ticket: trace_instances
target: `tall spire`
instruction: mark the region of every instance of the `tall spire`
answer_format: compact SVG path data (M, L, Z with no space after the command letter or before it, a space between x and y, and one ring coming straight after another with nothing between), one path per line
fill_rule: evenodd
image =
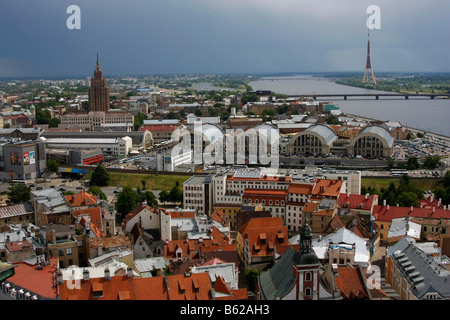
M312 237L312 232L311 228L308 223L308 213L305 212L305 221L300 231L300 252L303 253L310 253L312 249L312 243L311 245Z
M368 36L367 49L367 53L366 66L362 83L372 83L376 85L376 81L374 75L371 63L370 52L370 30L368 27ZM371 76L371 80L369 80L369 73Z
M99 54L97 52L97 59L96 66L96 70L100 70L99 58Z
M103 78L103 72L101 69L99 61L99 54L97 53L96 67L94 71L94 77L91 81L91 86L88 91L89 97L89 111L106 111L110 110L109 91L107 84L106 79Z

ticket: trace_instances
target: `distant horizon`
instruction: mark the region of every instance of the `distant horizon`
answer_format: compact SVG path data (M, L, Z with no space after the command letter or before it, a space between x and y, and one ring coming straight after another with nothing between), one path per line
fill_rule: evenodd
M78 0L75 5L71 0L4 1L0 13L0 35L3 45L0 54L0 79L70 78L92 76L98 52L102 69L108 77L128 75L221 74L276 74L288 72L316 73L365 72L368 35L370 30L371 58L374 74L396 71L400 73L450 72L448 56L450 49L449 19L450 0L424 0L378 0L376 5L370 0L301 0L280 0L275 3L270 0L239 0L219 1L197 0L156 0L152 1L132 0L125 1L113 0ZM379 8L379 14L374 14L373 7ZM74 13L73 8L78 8L78 14Z
M342 75L347 74L362 75L364 74L364 70L362 71L326 71L304 72L287 71L271 72L202 72L194 73L190 72L182 73L154 73L132 74L105 74L103 75L105 79L111 79L123 77L138 77L161 76L184 76L189 75L193 76L212 75L244 75L267 76L282 76L305 75L322 75L332 77L332 75ZM14 77L0 77L0 81L6 81L17 80L21 81L42 80L54 80L77 79L84 79L88 77L92 77L93 73L92 74L82 75L68 75L50 76L50 75ZM435 71L381 71L373 73L376 75L403 75L401 74L410 75L440 75L438 74L446 75L450 75L450 71L441 71L443 72Z

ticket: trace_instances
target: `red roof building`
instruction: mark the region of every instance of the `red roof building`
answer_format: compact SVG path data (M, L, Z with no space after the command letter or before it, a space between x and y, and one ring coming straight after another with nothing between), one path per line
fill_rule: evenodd
M423 208L415 207L402 207L398 206L382 205L375 205L372 214L375 218L376 222L380 227L380 231L381 241L387 241L388 237L389 230L393 219L408 217L426 218L441 219L450 219L450 210L446 208L447 209L440 209L433 207L427 207Z
M362 213L372 214L373 208L376 205L378 205L378 195L361 195L353 194L341 193L338 198L338 205L340 209L339 212L341 214L349 214L350 210L355 211Z
M57 299L58 293L56 288L54 285L55 274L59 264L58 257L52 257L48 262L38 263L36 266L25 262L18 262L15 267L13 276L9 277L5 282L5 287L9 282L9 292L14 289L20 300L32 299L47 300Z
M280 247L287 246L291 246L288 241L288 232L286 227L283 222L283 218L277 217L271 217L269 218L256 218L250 219L247 223L243 225L239 231L236 239L236 243L240 260L246 265L266 264L272 262L275 256L276 250Z
M79 194L65 196L66 201L73 207L90 207L94 206L98 204L98 197L86 192L86 191L82 190Z
M343 299L355 300L367 300L371 299L370 293L366 285L367 280L361 268L347 265L343 267L337 267L337 273L334 278L336 286L340 293Z

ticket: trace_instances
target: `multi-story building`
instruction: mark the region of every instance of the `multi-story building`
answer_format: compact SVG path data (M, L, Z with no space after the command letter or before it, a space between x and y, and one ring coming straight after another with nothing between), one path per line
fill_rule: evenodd
M98 53L97 58L96 68L94 72L94 78L91 79L91 85L88 90L89 100L89 111L109 111L110 107L109 89L107 86L106 79L103 78L103 73L99 64Z
M0 207L0 228L10 224L34 223L34 210L30 203L23 203L22 204L18 204L10 206Z
M51 224L40 226L39 231L44 243L47 247L47 252L49 257L58 257L59 261L59 268L66 268L72 265L80 265L80 261L84 261L83 235L76 235L75 225Z
M70 225L72 222L72 209L60 191L52 188L47 189L31 191L30 200L34 208L35 220L35 224L38 226L54 223Z
M88 150L96 150L98 149L102 151L104 155L113 156L127 156L131 150L132 146L132 139L128 136L118 138L52 138L46 139L42 137L40 138L45 140L47 146L52 149L64 149L71 148L69 149Z
M387 248L385 264L385 272L386 280L398 294L401 300L446 300L450 299L450 287L448 284L450 280L450 275L449 266L450 260L447 256L441 255L438 253L434 255L426 250L423 244L419 245L415 240L409 237L405 237L394 245ZM434 248L433 242L430 247Z
M385 242L387 241L390 228L393 219L409 216L410 218L414 217L419 218L443 219L450 220L450 210L447 208L443 209L439 209L428 207L429 208L407 207L393 206L387 205L386 206L384 202L383 205L375 205L373 209L372 214L374 216L376 224L380 226L380 241Z
M123 126L122 124L126 125L125 127L133 126L134 122L134 118L133 114L125 111L117 110L111 110L107 111L100 111L78 112L72 112L61 116L61 125L70 127L81 126L89 129L94 131L94 128L100 128L106 125L110 125Z
M286 200L288 192L287 190L273 190L269 189L265 190L257 189L245 189L243 193L242 200L242 205L253 204L261 204L263 209L270 211L273 217L282 217L285 221L285 210Z
M276 254L276 248L288 245L289 247L287 228L284 226L282 217L272 217L268 218L255 218L251 219L241 227L236 238L236 246L238 251L240 262L247 268L256 268L258 269L266 267L274 261Z
M212 197L213 186L212 181L212 177L208 176L193 176L187 180L183 184L183 207L186 209L194 209L197 213L202 214L208 215L212 213L213 198Z
M324 199L337 200L338 196L343 192L345 192L345 186L342 180L320 179L314 179L314 182L293 183L289 186L286 207L286 224L289 231L299 231L303 224L304 219L303 214L304 206L312 200L316 200L319 202ZM314 223L314 220L309 220L313 223Z
M9 180L11 178L10 174L12 171L13 179L22 179L20 180L34 179L40 176L46 168L46 145L41 141L18 141L8 140L10 141L0 142L0 178Z
M273 190L277 191L287 190L291 181L291 177L284 175L276 175L265 172L259 169L249 169L227 170L229 169L218 172L212 179L214 188L213 193L213 198L214 208L222 209L222 212L230 217L231 227L234 228L236 224L236 213L240 210L243 200L244 190L248 189L259 190ZM282 214L280 210L279 214Z

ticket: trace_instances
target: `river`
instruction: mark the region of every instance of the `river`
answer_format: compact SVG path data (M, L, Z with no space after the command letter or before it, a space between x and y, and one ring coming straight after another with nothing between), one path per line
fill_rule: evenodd
M402 97L397 98L381 97L376 101L375 97L353 98L349 97L348 100L333 97L326 100L340 107L340 111L348 113L385 121L398 121L404 126L448 136L450 137L450 127L449 123L450 115L450 99L411 98L407 100ZM253 90L269 90L273 92L290 95L331 94L356 93L384 93L379 91L353 87L337 84L332 79L301 75L296 76L278 77L265 77L249 83Z

